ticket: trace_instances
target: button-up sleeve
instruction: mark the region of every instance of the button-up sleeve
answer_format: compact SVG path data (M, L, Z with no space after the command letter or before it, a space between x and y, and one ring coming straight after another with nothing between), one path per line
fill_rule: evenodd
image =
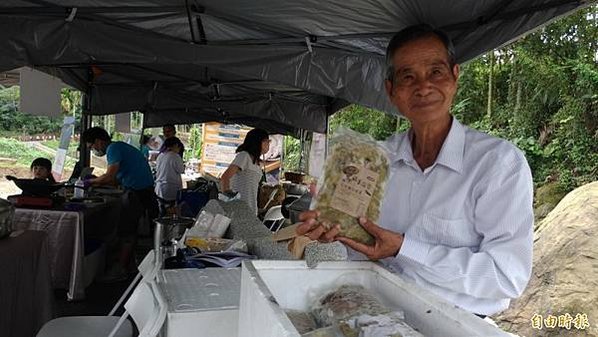
M533 188L530 170L525 160L521 158L513 163L496 170L485 179L479 182L472 190L474 202L474 230L483 236L479 247L454 247L426 242L407 232L402 246L396 258L397 263L406 258L420 266L415 271L420 277L442 288L480 298L499 299L520 297L531 276L533 233L533 213L532 204Z

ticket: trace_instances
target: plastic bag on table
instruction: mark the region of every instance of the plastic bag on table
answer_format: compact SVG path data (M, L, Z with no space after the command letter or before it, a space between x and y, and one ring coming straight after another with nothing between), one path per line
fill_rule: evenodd
M329 326L350 318L364 314L374 315L385 314L392 311L383 305L374 295L362 286L358 285L344 285L333 291L318 299L312 308L312 312L317 321L320 326Z
M346 337L424 337L422 334L415 330L405 323L402 313L390 312L390 313L373 316L366 314L351 318L340 323L339 328Z
M193 227L189 231L187 234L188 236L209 238L219 238L223 236L230 225L231 219L223 215L219 214L214 215L209 212L202 211L198 216Z
M329 326L331 327L326 327L317 329L301 335L301 337L346 337L338 328L334 326Z
M404 322L404 313L400 311L393 311L381 303L376 296L360 285L343 285L336 290L320 298L313 307L313 314L320 325L325 326L332 325L337 327L345 337L424 337Z
M313 316L308 312L301 311L297 310L292 310L284 310L287 316L293 325L300 334L304 334L312 331L318 328L317 324Z
M373 237L362 228L358 221L359 217L364 216L376 223L380 213L380 207L389 173L389 162L386 150L368 135L364 135L348 129L342 128L336 131L330 142L330 153L326 161L323 174L318 183L318 193L312 202L311 209L317 208L321 213L320 219L325 226L340 224L341 228L340 235L370 245L374 243Z

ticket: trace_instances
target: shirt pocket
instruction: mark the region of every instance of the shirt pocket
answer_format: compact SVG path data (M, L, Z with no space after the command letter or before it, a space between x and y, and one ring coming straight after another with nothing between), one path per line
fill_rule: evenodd
M455 248L462 247L477 248L482 238L474 231L473 226L464 219L446 219L429 213L423 215L420 226L413 228L413 234L423 241L432 244L438 244Z

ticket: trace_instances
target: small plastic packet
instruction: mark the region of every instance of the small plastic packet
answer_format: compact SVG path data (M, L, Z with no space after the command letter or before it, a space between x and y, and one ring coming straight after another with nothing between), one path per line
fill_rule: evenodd
M320 326L329 326L356 316L364 314L373 315L385 314L390 312L391 310L383 305L374 295L362 286L358 285L343 285L335 290L326 294L316 301L312 308L312 312L317 321Z
M405 321L405 317L403 311L394 311L382 304L376 296L361 285L342 285L337 289L323 296L313 305L312 312L320 326L333 326L341 331L343 337L423 337L423 335L408 325Z
M188 247L192 247L200 249L203 252L219 252L230 251L247 252L247 245L245 241L241 240L236 240L217 238L207 238L201 237L187 236L185 240L185 245Z
M316 330L311 331L301 335L301 337L347 337L347 336L343 334L339 328L335 326L330 326L328 327L320 328Z
M209 238L213 237L218 238L222 237L225 233L232 219L220 214L213 215L209 212L201 211L196 220L194 225L187 234L189 236Z
M373 237L359 224L358 218L363 216L376 223L380 213L380 207L389 173L389 162L386 150L371 137L345 128L339 128L330 141L330 152L325 164L324 173L318 182L317 195L312 202L311 209L318 209L321 214L319 220L327 227L337 224L341 225L340 235L370 245L374 243Z
M312 331L318 329L317 323L312 315L308 312L296 310L287 309L285 312L287 316L295 328L300 334L304 334Z

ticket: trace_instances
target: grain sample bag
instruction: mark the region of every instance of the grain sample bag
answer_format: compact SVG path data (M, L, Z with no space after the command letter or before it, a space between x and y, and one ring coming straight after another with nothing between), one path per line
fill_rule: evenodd
M325 295L314 304L312 311L317 322L323 326L332 326L336 328L346 337L423 337L423 335L406 324L403 311L394 311L383 305L375 295L360 285L344 285Z
M312 204L312 209L318 209L321 213L319 220L327 227L340 224L341 228L340 235L370 245L374 243L373 237L363 229L358 222L358 218L363 216L376 223L378 219L385 186L389 173L389 161L385 150L372 137L341 127L330 140L330 151L324 169L324 173L318 184L318 193Z

